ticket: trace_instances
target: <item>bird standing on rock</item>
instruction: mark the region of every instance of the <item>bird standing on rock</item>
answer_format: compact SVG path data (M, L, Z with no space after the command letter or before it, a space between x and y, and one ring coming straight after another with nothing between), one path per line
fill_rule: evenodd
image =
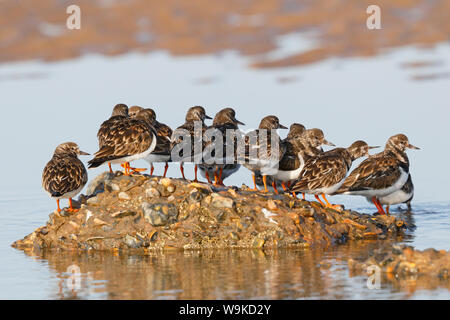
M76 143L70 142L59 144L54 152L52 159L48 162L43 171L42 178L42 185L52 198L56 199L57 203L57 211L61 213L60 203L60 199L69 199L69 212L75 212L79 210L73 208L72 199L74 197L80 192L88 181L88 177L86 169L82 162L78 159L78 155L89 155L88 153L81 151Z
M156 131L156 135L157 139L155 150L151 153L145 159L151 166L150 175L153 175L154 169L153 163L158 162L165 162L165 168L164 172L163 177L165 177L168 169L168 162L170 162L171 145L172 129L165 124L161 123L156 120L156 114L153 109L147 108L152 122L151 124ZM143 108L138 106L134 106L129 109L129 113L131 118L135 118Z
M252 172L252 178L254 183L254 187L253 191L258 191L256 184L256 175L259 171L263 177L264 192L268 192L267 183L267 175L274 170L277 170L276 166L282 158L285 152L285 148L276 130L279 129L288 129L285 126L280 124L278 117L271 115L263 118L260 123L258 129L250 132L246 136L246 140L245 161L244 166Z
M115 142L111 139L117 134L116 130L120 127L118 125L123 119L128 118L129 114L129 110L127 105L123 104L117 104L113 109L111 117L107 120L102 123L99 129L97 134L98 140L99 150L114 143ZM113 172L111 165L111 163L108 163L109 168L110 172Z
M313 194L318 201L325 207L336 208L337 206L331 205L326 198L326 196L334 193L343 183L351 167L353 161L364 156L369 156L369 150L378 147L369 147L365 141L357 141L347 148L336 148L309 159L306 163L299 177L291 186L290 191L295 193L299 192ZM325 203L323 203L319 197L321 194Z
M207 179L209 183L212 183L211 176L213 176L215 185L223 185L223 180L235 172L240 168L240 164L237 163L237 151L239 138L243 136L238 127L238 125L246 125L235 118L237 117L234 109L230 108L224 108L215 115L212 126L207 128L207 132L213 136L209 141L205 141L203 156L204 160L209 159L212 161L204 161L199 166L202 175ZM227 154L227 143L232 143L233 149L231 155ZM222 139L220 142L212 139L215 135L219 135ZM231 142L227 141L227 135L233 135L228 137L234 141ZM222 151L221 155L215 153L216 149Z
M405 151L407 149L420 149L410 144L408 138L403 134L398 134L389 138L383 151L365 160L350 174L342 185L335 194L361 195L371 199L380 214L386 214L379 200L401 189L407 181L409 176L409 160Z
M133 119L129 118L124 118L117 122L113 131L110 132L108 144L104 145L94 154L95 158L88 162L90 168L94 168L106 163L124 163L124 175L129 175L135 171L141 171L146 169L137 169L131 168L129 162L140 159L145 159L155 148L157 139L155 130L152 125L152 113L143 108Z
M177 128L173 133L171 139L171 153L172 161L180 162L180 169L183 179L186 179L183 166L186 162L190 163L195 162L197 157L201 157L203 148L203 134L207 127L205 123L205 119L213 119L207 115L205 109L201 106L194 106L189 109L186 114L185 123ZM198 163L195 163L194 169L195 173L195 177L194 181L198 181L197 177ZM195 146L197 144L201 147L200 150L196 150ZM196 129L198 125L199 130ZM195 155L197 151L199 154Z

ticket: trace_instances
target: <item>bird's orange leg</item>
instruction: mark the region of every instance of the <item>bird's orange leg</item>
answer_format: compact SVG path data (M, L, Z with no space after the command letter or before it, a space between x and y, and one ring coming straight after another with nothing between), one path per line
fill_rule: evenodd
M219 184L223 186L224 186L223 179L222 180L223 173L223 169L222 166L219 170Z
M194 177L194 182L198 182L198 173L197 175L198 171L198 166L196 163L194 166L194 173L195 179Z
M272 186L276 194L280 194L279 193L276 187L276 183L274 179L272 182Z
M68 211L70 212L74 212L74 213L79 211L79 209L74 209L73 207L72 198L69 198L69 207Z
M217 170L215 170L214 173L214 181L213 185L218 185L219 179Z
M165 168L163 176L163 178L165 178L169 167L168 162L165 163Z
M295 192L292 192L291 194L296 200L297 198L297 196Z
M129 174L135 174L146 171L148 169L142 168L137 168L131 167L129 163L128 162ZM152 166L153 168L153 163Z
M254 188L253 189L249 189L249 190L254 191L259 191L258 187L257 189L256 181L256 177L254 173L252 173L252 179L254 184Z
M129 175L129 163L127 162L123 163L122 162L121 167L125 168L124 169L123 174L125 175Z
M390 210L390 206L388 204L386 207L386 214L389 215L390 215L389 208Z
M302 193L302 199L305 200L306 200L305 195L305 193Z
M326 197L325 194L322 194L322 196L326 203L326 207L328 208L332 208L338 211L342 211L340 209L340 206L338 205L333 205L330 203L329 202Z
M206 170L205 173L206 178L209 184L212 184L212 182L210 178L208 170Z
M378 211L378 213L383 214L381 215L385 214L384 210L383 208L379 206L377 198L374 196L373 198L372 196L372 201L376 207Z
M150 170L150 175L154 176L153 175L154 171L154 166L152 162Z
M111 174L112 172L113 174L112 166L111 168L111 163L108 163L109 169Z
M264 175L263 176L264 192L266 193L268 192L267 183L267 177L268 176Z
M180 163L180 169L183 179L186 180L184 173L184 170L183 163Z
M287 189L286 186L284 182L282 182L281 185L284 191L288 190Z
M318 195L314 195L316 199L320 202L321 205L325 207L327 205L325 204L321 201L321 200Z
M60 200L58 199L56 200L57 204L57 209L58 213L61 212L60 204Z

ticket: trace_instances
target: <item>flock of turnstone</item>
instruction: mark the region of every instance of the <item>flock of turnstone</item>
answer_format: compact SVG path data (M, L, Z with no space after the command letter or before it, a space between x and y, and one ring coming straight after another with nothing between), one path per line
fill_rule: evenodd
M312 194L323 206L338 209L327 200L326 195L346 194L364 196L375 205L380 214L389 213L389 205L404 203L409 204L413 196L414 189L409 169L409 160L406 154L406 149L419 149L409 143L408 138L403 134L398 134L389 138L383 151L374 155L369 155L369 150L378 147L369 147L365 141L356 141L347 148L337 148L324 152L322 145L335 146L331 142L327 141L321 129L306 129L303 125L296 123L291 125L287 137L282 140L277 134L277 129L286 129L276 116L268 116L262 119L257 130L245 134L237 127L244 124L236 119L235 111L231 108L225 108L218 112L213 120L212 126L207 126L204 121L212 118L206 115L205 109L200 106L191 107L186 114L185 123L174 131L168 126L157 121L154 110L134 106L129 108L123 104L119 104L114 107L111 117L102 124L98 132L99 149L88 163L91 169L107 163L112 173L111 164L122 164L125 176L146 170L130 167L131 160L146 159L151 164L150 175L154 170L153 163L160 162L165 163L164 178L166 175L169 162L175 162L171 156L174 149L181 144L183 135L188 135L192 140L190 154L183 154L183 149L177 151L181 174L185 180L183 163L195 163L195 182L199 169L202 176L215 185L223 185L223 180L238 170L241 164L252 172L254 191L258 191L257 185L265 187L263 192L268 192L268 184L277 194L280 187L295 197L297 193ZM72 198L80 192L88 181L86 168L77 156L89 154L80 150L76 143L68 142L59 145L44 169L42 179L43 188L57 201L58 211L61 211L59 200L63 198L69 199L69 212L77 211L72 204ZM199 154L201 160L212 141L204 142L203 134L212 127L222 133L233 130L243 135L245 143L244 162L240 162L235 159L207 163L195 160ZM250 142L250 134L257 134L262 130L268 130L267 138ZM271 157L275 150L277 163L276 170L265 170L268 161L275 161ZM348 175L353 161L366 156L365 160ZM195 141L201 141L201 150L196 150ZM269 145L277 140L276 147ZM227 145L223 142L224 154ZM261 157L261 152L269 153ZM387 205L385 213L382 205ZM200 123L200 130L195 128Z

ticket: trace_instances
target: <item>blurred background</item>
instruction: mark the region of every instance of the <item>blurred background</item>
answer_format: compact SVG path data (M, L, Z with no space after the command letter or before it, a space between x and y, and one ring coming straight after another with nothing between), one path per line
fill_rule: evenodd
M400 132L408 135L411 142L423 149L410 153L417 201L448 200L446 186L449 176L443 163L450 155L447 147L450 79L450 2L445 0L400 0L376 1L381 9L381 30L369 30L366 25L368 6L374 1L356 0L286 0L205 1L146 1L134 0L68 1L62 0L26 1L2 0L0 4L0 88L5 122L1 125L3 157L2 166L15 168L3 173L2 189L6 192L36 192L40 187L40 173L58 143L73 140L91 154L97 150L96 133L101 122L108 118L114 105L118 103L155 108L159 120L175 128L183 123L186 110L192 105L203 105L212 117L222 107L233 107L248 129L257 127L261 118L275 113L286 127L293 122L323 129L327 138L340 147L362 138L372 145L383 145L388 137ZM81 11L81 30L68 30L66 7L77 4ZM243 168L228 180L228 184L250 183L250 173ZM173 164L168 174L178 176L178 171ZM92 176L105 169L90 171ZM23 179L16 179L19 169ZM345 203L349 197L338 200Z

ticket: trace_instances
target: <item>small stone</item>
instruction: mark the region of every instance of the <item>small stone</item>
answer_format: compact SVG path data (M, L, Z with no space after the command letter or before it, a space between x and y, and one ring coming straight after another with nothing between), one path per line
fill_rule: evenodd
M122 218L128 216L132 216L136 215L136 212L128 210L124 210L122 211L116 212L110 215L114 218Z
M142 241L139 240L132 236L128 235L126 235L123 240L126 245L131 248L138 248L142 246Z
M213 198L211 204L213 207L218 208L233 208L235 204L233 199L222 196L216 193L214 193L212 194Z
M150 204L145 202L141 204L144 212L144 219L148 222L153 226L163 226L177 221L178 211L174 204Z
M162 185L167 188L168 187L173 184L172 183L172 182L170 178L162 178L159 183Z
M253 243L253 247L258 248L262 248L264 246L265 242L265 240L263 239L257 238L259 239L255 239Z
M94 218L93 223L94 221L94 224L99 226L100 225L104 225L108 224L104 221L98 218Z
M125 192L121 192L118 194L118 198L121 200L129 200L132 198Z
M175 200L176 198L172 195L170 196L166 199L170 202L176 201Z
M94 205L98 204L98 199L95 195L94 197L88 198L86 202L88 202L86 203L90 205Z
M167 191L171 193L175 192L175 186L171 185L170 185L166 188L167 190Z
M93 179L89 184L86 190L86 194L89 196L90 195L94 195L98 193L103 192L105 189L106 184L115 177L114 173L106 172L104 172Z
M145 192L147 197L154 198L158 197L160 196L160 192L155 188L147 188Z

